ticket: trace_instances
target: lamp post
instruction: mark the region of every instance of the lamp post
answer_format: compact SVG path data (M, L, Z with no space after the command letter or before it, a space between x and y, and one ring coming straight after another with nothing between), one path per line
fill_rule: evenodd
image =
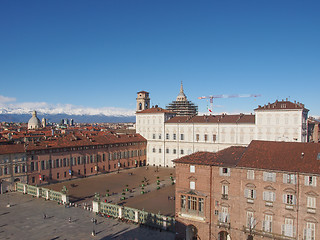
M92 236L95 236L96 234L94 226L95 226L96 219L94 218L91 219L91 220L93 224Z

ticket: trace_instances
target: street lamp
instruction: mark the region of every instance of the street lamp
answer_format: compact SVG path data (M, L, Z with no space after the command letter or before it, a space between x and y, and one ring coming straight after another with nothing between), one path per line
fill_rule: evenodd
M95 236L96 234L94 226L95 226L96 220L97 219L93 218L91 220L93 224L92 236Z

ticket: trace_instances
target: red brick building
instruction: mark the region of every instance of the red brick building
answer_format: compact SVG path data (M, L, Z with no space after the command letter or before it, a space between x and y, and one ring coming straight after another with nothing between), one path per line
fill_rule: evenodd
M112 171L116 171L120 169L129 168L146 165L146 150L147 142L145 138L138 134L118 134L98 132L86 133L77 132L61 136L55 136L46 140L34 143L30 143L26 146L28 170L28 184L38 184L47 183L75 178L88 176Z
M320 143L301 143L252 141L248 147L231 147L216 153L200 152L175 160L176 166L176 223L177 239L201 239L224 240L231 239L235 240L248 239L296 239L313 240L320 239L320 217L319 213L320 199L320 185L319 181L320 167Z

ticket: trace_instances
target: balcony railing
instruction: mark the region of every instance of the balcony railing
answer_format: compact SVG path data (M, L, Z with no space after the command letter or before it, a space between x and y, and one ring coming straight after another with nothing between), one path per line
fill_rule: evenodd
M228 194L222 194L221 199L226 200L228 200Z
M248 234L253 234L257 236L261 236L266 237L273 239L284 240L292 240L296 239L295 237L291 237L283 235L284 234L279 234L271 232L265 232L265 231L254 228L251 228L251 229L246 226L243 226L243 231Z

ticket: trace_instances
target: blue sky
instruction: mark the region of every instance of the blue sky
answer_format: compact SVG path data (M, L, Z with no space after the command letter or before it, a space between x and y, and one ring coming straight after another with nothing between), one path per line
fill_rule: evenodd
M199 96L219 94L262 94L260 98L216 99L214 112L250 112L259 105L287 98L304 103L312 115L320 116L319 94L320 80L320 1L270 0L179 1L169 0L119 0L83 1L79 0L33 1L21 1L1 0L0 5L0 77L1 81L0 96L0 106L24 106L28 103L36 107L39 103L52 106L73 106L93 109L110 108L135 110L136 92L143 90L150 92L151 103L164 107L177 97L182 80L187 98L198 105L200 112L206 112L207 102L203 100L197 100Z

